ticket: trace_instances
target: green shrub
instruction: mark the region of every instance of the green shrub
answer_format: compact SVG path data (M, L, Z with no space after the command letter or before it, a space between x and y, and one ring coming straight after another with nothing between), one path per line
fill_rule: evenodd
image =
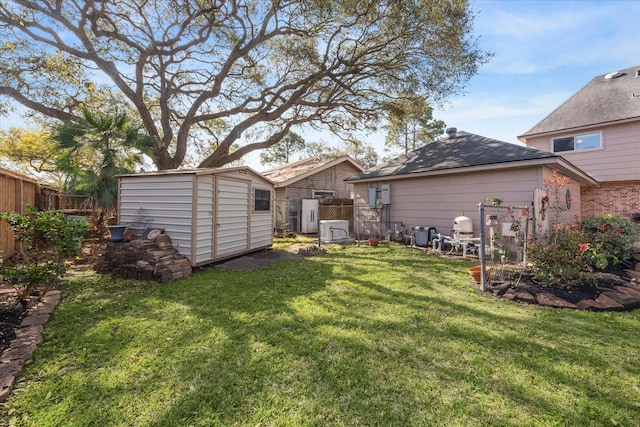
M612 215L587 216L570 225L564 224L557 224L549 234L536 239L529 248L529 258L533 275L539 283L550 286L571 286L575 284L581 284L584 273L590 272L596 269L602 270L631 256L634 242L640 237L640 229L631 221L623 217Z
M73 256L80 247L83 239L88 230L86 221L68 217L61 211L38 211L29 209L30 214L24 215L13 212L0 213L0 220L5 220L9 225L9 229L14 230L19 259L18 266L10 268L6 267L0 269L0 276L18 288L19 295L25 297L31 294L32 290L37 287L42 287L42 294L46 293L48 289L64 276L66 269L64 259ZM38 257L30 256L29 249L33 249L37 241Z
M614 257L619 260L629 259L633 253L633 243L637 241L640 237L640 228L629 219L615 215L604 215L602 216L586 216L580 219L579 225L588 241L595 246L606 256Z
M538 238L529 248L528 254L532 273L537 282L547 286L564 287L573 285L580 280L582 273L591 269L587 252L590 247L583 232L575 226L560 224L555 226L548 235Z

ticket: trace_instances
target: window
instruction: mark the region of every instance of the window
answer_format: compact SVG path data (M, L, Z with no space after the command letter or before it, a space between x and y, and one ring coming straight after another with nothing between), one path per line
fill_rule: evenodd
M312 198L329 198L334 197L335 193L335 191L331 190L313 190Z
M254 189L254 211L270 211L271 191L269 190L258 189Z
M576 151L600 148L600 133L592 133L590 134L586 134L554 139L553 142L553 151L555 152Z

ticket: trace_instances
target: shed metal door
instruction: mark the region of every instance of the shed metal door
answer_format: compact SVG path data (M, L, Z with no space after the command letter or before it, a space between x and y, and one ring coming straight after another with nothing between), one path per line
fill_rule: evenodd
M249 194L250 182L244 181L219 178L216 181L217 189L216 193L215 220L215 226L214 251L216 259L242 253L249 249L249 234L250 230L249 217L250 201Z

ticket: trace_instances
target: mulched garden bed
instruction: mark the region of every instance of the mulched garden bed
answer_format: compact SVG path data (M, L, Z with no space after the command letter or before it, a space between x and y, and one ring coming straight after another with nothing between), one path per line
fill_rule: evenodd
M587 309L598 311L612 310L621 311L633 309L640 307L640 283L637 278L630 277L629 271L638 271L636 267L639 263L635 258L622 264L610 266L605 271L586 273L581 283L570 286L558 287L544 286L536 282L530 272L515 268L502 268L496 274L492 274L491 280L488 284L486 290L496 296L519 302L532 304L547 305L554 307L565 307ZM541 301L540 295L545 296L553 301L546 303ZM616 304L621 298L625 300L621 307ZM589 302L598 300L598 304ZM619 293L625 294L620 298ZM569 303L564 305L563 301Z

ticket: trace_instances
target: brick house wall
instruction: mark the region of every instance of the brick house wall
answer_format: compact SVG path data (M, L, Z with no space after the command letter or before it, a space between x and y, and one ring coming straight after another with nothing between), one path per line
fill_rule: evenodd
M581 215L595 215L614 214L630 218L640 214L640 181L628 181L624 182L602 182L599 187L583 187L581 190Z

